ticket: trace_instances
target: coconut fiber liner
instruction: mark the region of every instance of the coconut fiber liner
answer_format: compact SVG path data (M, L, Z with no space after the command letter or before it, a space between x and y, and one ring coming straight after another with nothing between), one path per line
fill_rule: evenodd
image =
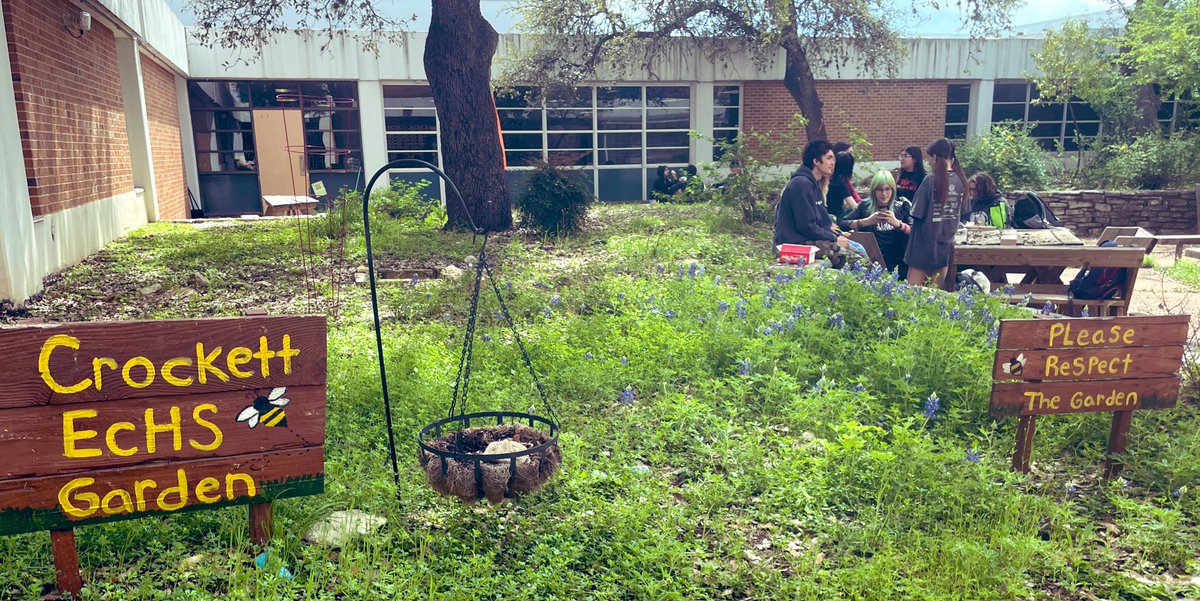
M511 439L531 449L546 444L552 438L546 433L522 424L505 424L495 426L467 428L457 432L448 433L427 442L428 446L437 450L480 454L483 495L491 502L496 503L505 497L538 489L558 470L563 456L557 444L550 445L537 452L516 458L516 474L512 473L512 459L486 461L484 452L490 443L506 439ZM479 499L479 487L476 481L475 461L440 457L423 450L419 451L419 461L430 485L437 492L471 502ZM456 448L456 441L462 446Z

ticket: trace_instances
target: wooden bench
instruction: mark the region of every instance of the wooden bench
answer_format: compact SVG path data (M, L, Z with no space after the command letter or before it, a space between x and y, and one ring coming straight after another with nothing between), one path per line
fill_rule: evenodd
M1048 302L1056 305L1059 313L1079 315L1086 306L1090 316L1126 315L1138 272L1141 267L1145 253L1141 248L1113 248L1070 246L980 246L958 245L955 250L955 264L975 267L988 276L994 290L1009 286L1007 279L1008 274L1023 275L1021 282L1013 284L1012 302L1022 302L1027 295L1032 295L1030 306L1039 307ZM1068 299L1068 283L1061 280L1062 273L1068 268L1082 268L1086 265L1090 268L1114 267L1126 270L1124 285L1114 299ZM953 264L950 273L955 273Z
M1160 235L1155 237L1158 244L1171 245L1175 245L1175 259L1178 260L1182 257L1184 247L1196 245L1200 245L1200 235Z
M1152 233L1140 227L1115 227L1109 226L1104 229L1098 241L1101 243L1113 239L1119 247L1126 247L1141 248L1147 254L1153 250L1158 241Z

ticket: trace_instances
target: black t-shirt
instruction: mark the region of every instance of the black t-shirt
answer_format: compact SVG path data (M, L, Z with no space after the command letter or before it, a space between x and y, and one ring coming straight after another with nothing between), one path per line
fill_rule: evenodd
M903 198L913 202L916 191L924 180L925 175L916 173L909 171L900 171L896 178L896 194L898 198Z
M904 260L908 265L927 271L934 271L947 266L953 254L954 238L958 228L964 186L956 173L950 172L948 176L948 189L945 202L940 207L936 203L936 194L933 178L927 178L918 189L913 206L913 225Z
M830 182L826 198L826 207L829 214L832 215L835 221L839 221L851 212L844 208L844 199L853 195L848 184L845 179L838 177L834 177Z
M859 227L858 231L872 232L889 267L897 265L904 256L909 236L903 232L901 228L883 222L876 224ZM852 231L851 221L866 219L877 209L869 206L871 204L865 200L843 220L839 221L839 226L845 231ZM911 225L913 221L912 216L912 205L905 199L896 199L891 204L890 209L900 222Z

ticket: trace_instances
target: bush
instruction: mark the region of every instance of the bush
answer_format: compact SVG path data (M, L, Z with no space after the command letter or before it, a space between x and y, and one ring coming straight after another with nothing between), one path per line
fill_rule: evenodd
M1094 175L1105 187L1143 189L1159 189L1189 186L1200 181L1200 136L1190 132L1178 132L1167 138L1154 135L1138 137L1130 144L1113 144L1102 149L1098 168Z
M1016 123L994 124L988 134L971 138L959 146L957 153L964 170L968 176L979 171L985 171L992 175L1002 191L1019 190L1045 190L1050 184L1048 169L1049 158L1045 151L1030 134L1029 127Z
M592 194L577 183L566 177L558 168L548 164L543 164L534 171L524 194L517 199L516 205L522 225L550 235L570 234L577 232L582 228L588 209L594 201Z

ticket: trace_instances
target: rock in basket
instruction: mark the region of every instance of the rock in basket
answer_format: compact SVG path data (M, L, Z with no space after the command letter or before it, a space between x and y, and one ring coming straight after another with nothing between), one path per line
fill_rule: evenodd
M558 426L551 420L538 416L515 412L480 412L444 418L423 428L418 435L419 461L428 482L435 491L470 502L485 498L494 503L540 488L559 468L563 457L558 446ZM539 429L536 425L545 426L548 430ZM472 421L482 425L472 427Z

